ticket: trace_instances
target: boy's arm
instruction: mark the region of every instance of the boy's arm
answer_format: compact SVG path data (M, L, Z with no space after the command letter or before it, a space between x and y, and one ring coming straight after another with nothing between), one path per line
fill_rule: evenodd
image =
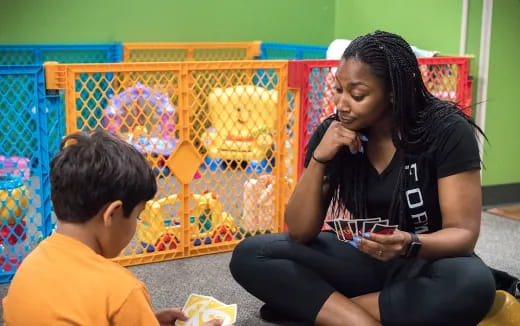
M161 309L155 313L152 310L151 301L148 293L145 287L141 286L134 289L127 298L119 310L112 319L111 325L116 326L139 325L154 326L173 325L176 320L182 320L186 322L187 318L180 308ZM222 321L215 319L208 322L201 326L222 326Z
M140 286L131 291L131 292L120 308L113 317L111 325L117 326L121 325L152 325L150 326L160 325L152 309L151 302L148 292L144 286Z

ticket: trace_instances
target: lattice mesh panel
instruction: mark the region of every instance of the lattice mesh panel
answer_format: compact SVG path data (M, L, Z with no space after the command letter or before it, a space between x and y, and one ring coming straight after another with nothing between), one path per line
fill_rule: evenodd
M37 65L42 64L47 61L56 61L62 63L91 63L114 62L121 61L121 45L116 43L107 43L105 44L90 44L72 45L64 44L56 45L46 44L24 45L0 45L0 65Z
M227 61L232 60L243 60L247 58L247 53L245 49L238 48L234 49L230 48L231 49L198 49L194 50L194 54L193 56L195 61L219 61L223 60Z
M423 80L429 91L435 96L444 100L455 102L457 102L457 95L459 76L459 66L456 64L441 64L437 65L427 64L420 64L419 66Z
M276 152L284 150L283 143L277 142L277 120L281 115L280 105L284 103L280 97L279 72L271 69L244 69L230 69L214 71L196 70L190 73L190 139L199 153L205 157L201 170L201 178L190 184L190 191L195 194L205 194L206 199L194 198L190 203L198 228L194 233L198 232L204 236L194 241L195 246L208 246L222 242L235 242L253 234L274 232L280 225L275 216L276 168ZM214 214L210 205L201 205L207 201L213 203L214 210L221 213ZM281 187L288 187L285 180Z
M36 59L35 55L33 51L27 50L18 50L2 49L0 46L0 65L23 65L34 64L36 63Z
M153 49L147 50L145 49L141 50L137 49L133 49L130 53L129 58L129 62L169 62L186 61L187 51L183 49Z
M253 59L258 55L259 49L259 45L255 42L231 42L227 43L125 43L123 47L124 51L125 62L170 62L193 61L218 61L249 60Z
M39 104L37 90L38 86L36 73L3 73L0 69L0 136L0 282L9 281L23 258L33 249L43 236L43 223L44 215L42 201L43 188L42 183L43 168L41 160L40 141L47 141L40 139Z
M69 132L75 130L92 131L101 129L113 132L132 144L145 155L156 173L159 189L156 199L148 203L139 223L135 238L118 259L124 264L134 264L231 250L241 240L253 234L281 231L283 207L296 176L297 145L296 140L297 114L293 96L280 81L286 79L286 65L278 62L274 67L261 68L261 62L240 63L230 63L216 69L211 64L184 63L162 70L155 65L153 71L142 71L145 65L125 64L114 66L107 65L95 72L82 71L83 67L76 67L68 87L73 87L72 98L67 98L67 109ZM140 67L134 72L130 67Z
M43 62L50 61L56 61L60 63L96 63L109 62L111 61L109 55L106 50L76 50L72 51L62 50L48 50L43 52L42 59L43 57Z

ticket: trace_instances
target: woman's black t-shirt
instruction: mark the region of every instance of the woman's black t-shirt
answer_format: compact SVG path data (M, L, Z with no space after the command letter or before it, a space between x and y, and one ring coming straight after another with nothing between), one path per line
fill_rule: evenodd
M442 219L439 204L437 181L438 179L473 169L480 169L480 161L478 145L472 126L462 116L456 115L449 119L457 119L441 132L445 135L440 143L436 144L435 149L425 149L423 153L412 160L406 160L407 164L403 167L409 178L408 187L405 192L406 200L408 206L406 210L413 222L416 233L430 233L442 229ZM370 164L368 171L366 188L367 192L367 209L369 217L378 217L387 218L394 191L398 178L400 166L400 155L406 155L397 150L389 165L379 174ZM305 161L305 168L309 163L313 152L320 142L323 136L333 120L328 119L319 125L309 141ZM326 175L330 175L330 166L326 166ZM355 155L366 155L359 153ZM345 147L344 151L349 151Z

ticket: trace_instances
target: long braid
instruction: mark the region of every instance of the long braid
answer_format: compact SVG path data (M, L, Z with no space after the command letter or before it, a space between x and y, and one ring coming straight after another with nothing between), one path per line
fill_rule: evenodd
M467 119L472 126L482 133L472 120L465 116L456 104L438 99L429 92L422 80L416 57L408 43L399 36L391 33L376 31L377 32L359 37L352 41L343 54L343 59L355 58L369 65L372 73L382 81L388 93L392 94L392 140L399 154L399 177L394 191L389 213L389 217L392 223L398 223L403 230L411 230L413 226L406 213L406 201L404 193L409 185L409 179L403 167L421 154L424 149L439 143L443 136L441 132L455 120L450 118L454 115L460 115ZM355 218L367 218L366 196L366 184L368 160L365 155L350 155L343 150L332 162L331 180L334 191L332 200L333 214L338 213L346 207Z

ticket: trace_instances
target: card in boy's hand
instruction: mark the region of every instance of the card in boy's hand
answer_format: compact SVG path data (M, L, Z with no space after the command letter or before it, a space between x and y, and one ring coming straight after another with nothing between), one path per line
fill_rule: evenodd
M175 326L199 326L213 319L223 319L223 325L229 325L235 322L236 318L237 308L237 304L227 305L219 301L212 297L199 295L195 294L191 294L183 308L183 312L188 316L189 320L185 322L183 321L176 321Z
M394 232L398 227L398 225L391 225L375 224L372 229L371 232L373 233L386 235L390 235L394 233Z

